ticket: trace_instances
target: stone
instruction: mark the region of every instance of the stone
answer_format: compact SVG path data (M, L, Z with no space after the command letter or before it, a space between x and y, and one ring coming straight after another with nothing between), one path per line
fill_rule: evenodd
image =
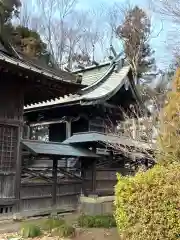
M79 208L80 212L86 215L98 215L113 214L113 210L114 196L108 196L102 197L92 196L91 194L91 198L89 195L88 197L82 196L80 198L80 204Z

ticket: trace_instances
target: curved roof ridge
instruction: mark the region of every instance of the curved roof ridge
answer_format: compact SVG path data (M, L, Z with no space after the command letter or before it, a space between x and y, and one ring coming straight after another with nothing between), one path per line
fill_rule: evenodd
M90 92L97 87L103 83L110 74L112 74L113 71L115 67L114 65L111 65L109 69L105 72L106 73L102 75L104 76L100 76L102 77L96 81L89 86L88 86L84 88L80 90L82 91L79 91L80 95L83 95L89 92Z
M115 69L116 65L122 65L122 62L121 53L117 55L110 63L109 69L104 73L106 74L103 74L103 76L92 84L91 85L84 88L80 90L80 94L82 95L87 93L91 91L103 83L109 75L113 73ZM121 69L120 67L119 71Z
M103 100L107 100L108 99L119 91L119 90L124 84L126 82L128 73L130 69L130 66L123 66L120 70L119 72L112 72L109 78L96 88L89 92L84 94L84 97L82 94L82 102L85 101L97 100L103 98ZM118 77L117 79L114 75L114 74L119 76Z
M83 68L79 69L81 68L73 70L72 73L75 74L90 70L92 70L99 67L99 68L104 66L112 64L111 63L111 61L107 61L105 62L101 62L97 65L93 65L87 66Z

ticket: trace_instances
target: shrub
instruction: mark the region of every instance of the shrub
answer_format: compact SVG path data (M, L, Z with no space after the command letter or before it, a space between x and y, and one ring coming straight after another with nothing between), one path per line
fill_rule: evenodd
M109 228L116 227L116 223L114 217L111 215L101 215L93 216L83 215L78 218L78 224L80 227L87 228Z
M65 220L61 218L57 219L59 218L54 218L50 217L52 218L47 219L43 224L42 228L45 230L48 230L46 231L52 232L52 230L64 224L65 224Z
M165 165L165 164L169 164L175 162L179 162L180 152L179 141L180 143L180 130L179 132L180 126L180 78L180 68L178 68L176 72L175 78L173 81L173 91L169 91L166 98L166 103L161 111L159 122L160 128L160 132L157 140L157 153L156 158L158 162Z
M118 174L118 182L115 188L115 217L120 234L122 239L135 240L173 240L177 239L180 233L180 164L175 163L165 167L158 165L144 173L142 172L138 173L135 177L123 177Z
M21 227L20 233L23 238L34 238L40 236L42 233L40 227L37 226L33 224L27 224L29 223L25 224Z
M72 237L76 236L75 235L75 229L74 227L69 225L65 223L61 225L57 228L53 230L52 234L53 236L57 236L61 238Z

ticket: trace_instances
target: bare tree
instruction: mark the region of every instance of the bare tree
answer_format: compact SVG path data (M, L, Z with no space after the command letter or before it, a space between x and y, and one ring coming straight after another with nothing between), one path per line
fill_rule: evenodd
M48 46L48 48L52 55L55 59L55 61L59 63L60 67L61 67L63 59L63 55L65 51L65 37L66 39L65 24L67 18L68 18L76 4L76 0L47 0L45 1L41 0L37 0L36 3L36 7L38 11L36 18L38 22L37 29L41 34Z
M100 5L98 9L82 10L76 9L76 0L48 0L46 1L40 0L23 1L19 22L19 25L23 25L40 33L43 41L47 43L47 47L54 59L54 62L58 63L58 66L62 68L67 67L71 69L81 63L84 65L89 65L94 60L101 59L104 53L104 49L106 48L105 29L103 25L104 13L104 8ZM102 24L98 23L102 22Z
M178 0L172 0L174 1L168 0L160 0L162 1L149 0L150 9L154 12L164 21L171 23L171 29L168 31L166 43L167 49L173 56L175 61L180 58L179 52L180 40L179 36L180 36L179 28L180 20L180 1Z
M169 91L169 80L162 76L156 83L154 89L150 88L149 89L145 88L141 90L144 104L144 107L148 108L149 114L145 116L142 106L131 106L129 111L119 108L124 120L117 123L117 127L115 130L113 124L109 119L109 123L106 128L108 132L122 140L118 142L114 141L114 143L110 142L107 145L107 147L111 147L115 152L119 154L121 153L129 159L130 167L137 167L141 166L145 164L145 168L152 166L156 163L155 156L156 150L157 152L156 145L157 138L160 133L160 126L162 126L162 110L165 104L167 94Z
M22 26L27 27L31 27L31 21L33 17L32 12L34 12L34 9L35 7L32 0L24 1L26 0L22 1L22 3L20 11L19 18L17 19L17 23Z
M86 51L85 50L83 44L82 44L84 36L87 32L86 29L88 17L88 15L86 12L82 12L74 11L72 15L71 14L71 18L66 27L66 52L67 66L70 70L71 69L74 67L74 63L79 63L78 60L78 56L81 57L85 56Z
M149 4L151 9L155 12L166 18L164 19L170 18L168 19L174 22L179 23L180 23L180 1L178 0L161 0L157 1L153 0L149 0Z
M80 22L83 22L82 27L79 32L80 36L78 43L76 47L76 51L75 54L77 63L80 63L84 65L88 65L92 63L98 59L98 55L101 55L100 49L101 50L103 51L103 48L105 44L105 36L104 31L103 24L101 25L98 23L103 22L104 13L102 8L100 6L99 10L95 10L93 9L89 11L80 13Z
M119 141L107 142L106 144L108 148L112 148L115 154L121 154L126 157L129 163L129 167L134 169L134 170L141 166L145 165L146 169L156 163L154 156L155 150L155 140L158 133L157 125L157 121L154 117L150 117L140 116L137 110L132 111L133 116L127 114L122 108L121 110L125 120L118 123L116 131L112 130L109 126L108 132L110 133L119 139Z

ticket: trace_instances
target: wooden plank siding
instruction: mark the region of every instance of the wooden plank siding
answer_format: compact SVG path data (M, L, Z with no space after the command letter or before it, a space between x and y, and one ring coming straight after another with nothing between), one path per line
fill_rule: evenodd
M96 193L101 196L112 195L114 194L114 188L117 182L117 178L116 175L117 173L121 173L123 175L131 175L132 173L127 170L129 169L121 168L114 169L110 168L97 168L96 173ZM86 192L87 194L91 193L92 189L92 174L91 170L87 170L89 171L85 171L85 186Z
M1 84L0 91L0 209L2 204L1 203L5 200L10 202L15 199L17 195L16 192L16 188L18 184L16 176L17 169L21 169L19 168L22 167L17 165L17 160L19 159L20 137L21 128L23 123L23 86L21 82L16 80L12 74L11 78L8 73L4 73L0 72L0 80Z
M21 183L21 194L20 207L19 211L22 215L32 216L36 215L43 214L48 211L51 212L54 208L52 205L52 182L27 182L25 183ZM55 209L59 210L63 212L70 210L77 210L79 205L79 199L84 187L88 195L92 193L92 174L91 170L85 171L85 176L83 181L79 180L71 179L62 179L57 183L56 200L56 204ZM96 191L98 195L102 196L113 195L114 193L114 187L116 183L116 173L119 172L125 175L130 173L123 168L119 169L103 168L97 168L96 175ZM2 212L0 207L0 219L11 215L12 216L11 212L6 213L5 206ZM16 211L16 209L13 210Z

